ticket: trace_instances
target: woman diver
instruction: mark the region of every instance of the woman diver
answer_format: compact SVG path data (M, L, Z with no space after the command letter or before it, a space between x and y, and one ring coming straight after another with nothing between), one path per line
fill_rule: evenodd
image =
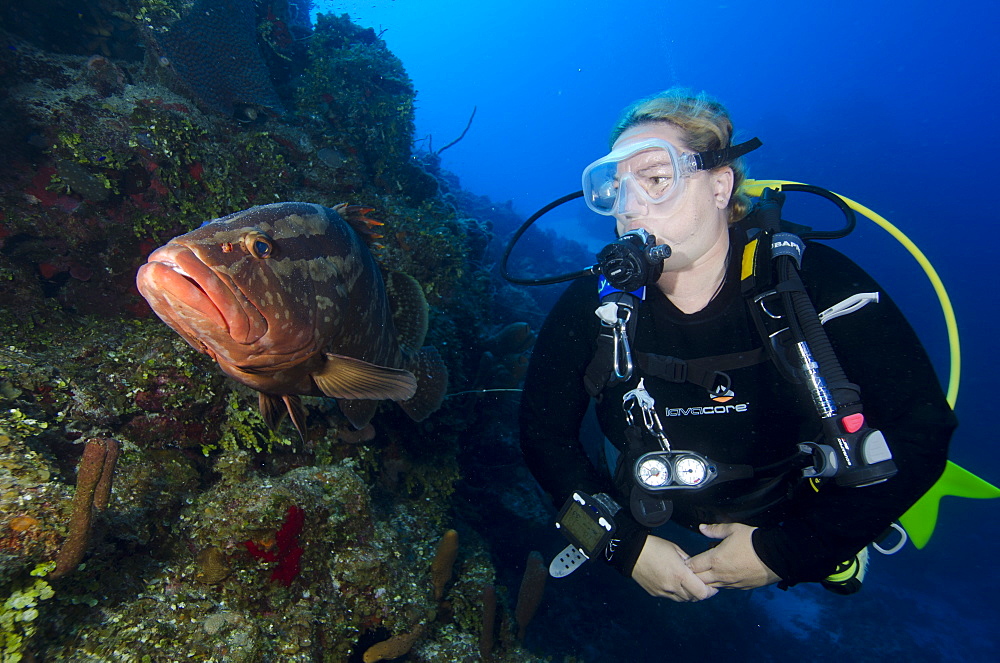
M804 376L771 352L752 309L759 301L744 292L750 201L740 190L745 174L741 156L760 142L732 145L733 126L726 108L706 95L671 89L630 105L611 133L611 152L584 171L584 197L591 210L614 218L617 236L667 247L667 255L626 316L600 314L606 279L592 276L575 280L560 297L539 334L525 382L520 415L522 452L533 475L565 514L576 503L607 532L596 554L653 595L680 601L702 601L723 588L749 589L775 583L821 582L844 594L860 586L865 560L857 557L936 481L943 470L955 421L924 349L902 314L871 277L841 254L824 245L808 241L801 256L800 282L818 311L861 293L882 293L878 301L822 325L845 374L865 398L837 423L844 430L863 426L865 451L847 450L836 470L837 444L850 446L850 435L825 428ZM597 468L588 460L579 433L592 397L604 437L609 467ZM714 547L693 556L654 529L668 519L718 541ZM862 479L844 479L856 462L875 469ZM846 580L831 575L854 565Z

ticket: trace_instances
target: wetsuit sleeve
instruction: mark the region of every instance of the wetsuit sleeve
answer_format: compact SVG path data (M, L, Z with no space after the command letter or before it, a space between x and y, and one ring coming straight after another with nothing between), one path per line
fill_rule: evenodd
M883 484L858 488L843 488L827 480L817 492L804 486L793 501L792 515L780 524L755 530L752 544L761 560L787 583L821 580L877 537L935 483L944 469L950 437L957 424L924 347L898 308L871 277L845 257L823 245L809 245L801 274L818 311L860 292L880 292L880 300L852 314L831 321L824 327L849 380L860 386L864 412L869 425L884 432L899 472Z
M599 303L593 279L579 279L567 288L548 316L537 338L525 380L520 409L520 436L522 450L527 466L558 509L576 489L591 494L603 492L615 497L615 490L610 478L598 471L589 460L580 440L580 430L590 399L584 388L584 372L595 353L599 322L594 312ZM630 576L647 532L631 519L626 503L617 517L619 542L609 563L625 575Z

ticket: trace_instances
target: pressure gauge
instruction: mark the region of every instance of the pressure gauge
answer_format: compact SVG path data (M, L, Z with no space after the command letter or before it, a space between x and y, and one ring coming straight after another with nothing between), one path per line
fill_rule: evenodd
M703 488L719 478L719 466L697 452L686 450L651 452L644 454L637 459L633 467L633 479L640 488L654 492L682 489L690 490ZM738 478L753 475L749 473ZM730 468L736 466L724 466Z
M696 487L704 483L709 478L709 469L705 459L692 455L677 456L674 461L675 481L680 484L687 486Z
M664 460L655 456L651 456L639 460L636 470L637 477L642 484L651 488L656 488L664 486L670 483L671 474L669 466Z

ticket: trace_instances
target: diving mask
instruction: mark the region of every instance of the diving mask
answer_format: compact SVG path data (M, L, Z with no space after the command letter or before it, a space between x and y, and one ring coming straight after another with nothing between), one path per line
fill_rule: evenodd
M621 145L604 157L590 164L583 172L582 181L585 202L592 211L607 216L625 215L630 203L642 205L660 205L679 198L684 189L686 179L700 170L709 170L728 163L760 146L761 142L756 138L741 144L717 150L696 153L680 152L677 147L662 139L652 138Z

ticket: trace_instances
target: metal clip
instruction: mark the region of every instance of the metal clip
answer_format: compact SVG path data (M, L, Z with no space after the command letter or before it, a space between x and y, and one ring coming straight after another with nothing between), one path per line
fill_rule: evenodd
M759 305L762 311L771 318L775 320L780 320L783 316L771 312L768 308L765 302L766 299L778 294L776 290L770 290L754 297L754 302Z
M644 378L641 378L637 387L623 395L623 409L627 414L629 424L634 425L633 407L638 404L642 413L643 423L646 428L660 443L664 451L670 451L670 444L663 430L663 426L655 409L655 402L644 386Z
M632 309L626 306L622 306L612 302L607 302L599 307L595 312L604 326L612 328L614 343L613 360L615 375L620 381L626 381L631 378L634 367L626 330L626 326L632 313Z

